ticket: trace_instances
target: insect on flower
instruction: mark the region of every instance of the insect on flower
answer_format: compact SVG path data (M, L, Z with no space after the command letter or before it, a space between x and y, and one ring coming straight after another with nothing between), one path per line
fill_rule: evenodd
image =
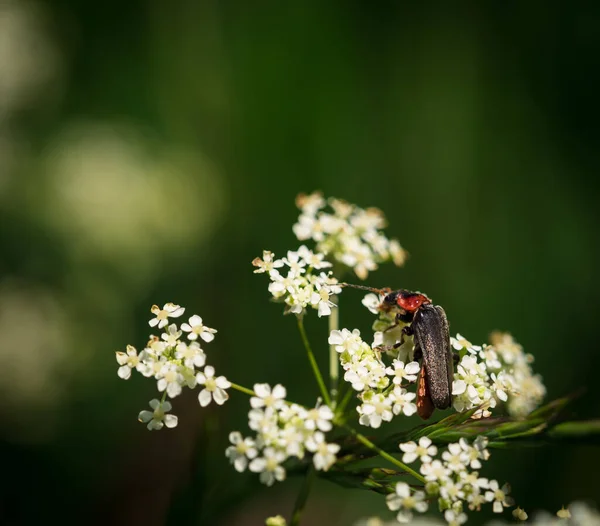
M395 323L386 330L394 328L402 322L408 324L403 326L401 340L389 348L379 347L383 350L396 349L403 344L406 336L414 336L414 359L422 362L417 388L417 412L421 418L428 419L436 408L443 409L450 407L452 400L452 385L454 369L453 356L450 343L449 326L445 312L441 306L436 305L424 294L401 289L394 291L387 289L378 289L343 283L341 286L371 291L385 296L378 308L385 312L395 312Z

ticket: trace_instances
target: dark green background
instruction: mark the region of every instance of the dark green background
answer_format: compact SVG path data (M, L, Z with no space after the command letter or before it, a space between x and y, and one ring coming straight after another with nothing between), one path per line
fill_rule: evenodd
M175 301L220 331L207 354L219 372L238 383L283 382L293 400L312 404L316 392L292 318L281 317L281 307L268 303L267 279L252 274L251 260L266 248L281 253L294 247L295 194L316 189L361 205L381 207L389 219L388 235L399 238L412 256L403 270L388 265L367 279L371 285L421 289L446 309L453 330L481 343L492 329L509 330L535 358L551 399L587 386L586 395L571 408L577 418L600 415L597 294L599 290L598 71L600 3L485 2L465 8L440 2L410 5L399 2L48 1L36 4L14 1L8 6L33 16L48 45L20 43L15 48L34 56L53 49L53 71L22 99L9 101L0 126L5 153L0 165L0 326L3 330L0 416L2 469L0 520L3 524L262 524L265 515L290 512L298 482L292 479L267 491L251 476L238 476L222 455L229 430L246 431L247 400L237 393L223 409L201 411L192 392L173 401L181 423L176 430L149 434L135 417L155 392L154 383L137 377L126 383L117 378L114 351L147 340L150 304ZM555 509L576 499L598 500L600 449L588 447L556 447L538 450L495 452L483 475L512 483L516 500L524 509ZM383 499L321 483L309 504L307 524L347 524L360 515L384 513ZM360 305L361 294L349 291L342 296L341 324L368 330L371 319ZM312 315L306 321L321 363L326 364L326 322ZM8 61L17 65L24 57L16 54ZM28 364L12 373L14 361Z

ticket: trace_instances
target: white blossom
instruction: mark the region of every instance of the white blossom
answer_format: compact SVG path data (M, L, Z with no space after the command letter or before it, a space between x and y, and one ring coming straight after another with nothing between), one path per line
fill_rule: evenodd
M263 258L256 258L251 262L257 268L253 273L259 273L270 272L275 269L283 266L284 262L281 260L275 260L272 252L265 250L263 253Z
M379 314L379 307L382 301L382 296L373 293L369 293L363 298L362 303L371 313L375 314Z
M161 337L165 342L168 347L175 347L179 341L180 335L181 337L182 332L178 330L177 324L172 324L168 326L167 331L161 334Z
M414 361L405 365L403 361L397 360L393 360L392 365L385 370L387 374L393 377L393 383L400 386L404 380L407 382L415 382L420 369L420 365Z
M118 370L118 376L125 380L130 378L132 369L138 369L140 362L137 351L132 345L127 345L126 349L126 353L120 352L116 352L116 358L119 365L121 365Z
M392 410L395 415L402 413L406 416L410 416L416 413L417 409L416 404L412 402L416 397L416 394L398 386L397 385L389 395L389 400L393 405Z
M285 398L287 394L286 389L281 384L277 384L273 389L266 383L254 384L254 391L257 395L250 399L250 403L253 408L272 407L276 409L282 408L285 404Z
M285 459L285 454L270 447L263 449L261 457L254 458L249 465L249 470L256 473L260 473L260 481L270 487L275 481L282 481L285 479L286 475L285 469L280 465Z
M295 202L301 211L298 221L292 229L297 238L302 241L312 239L316 244L316 252L324 254L331 261L336 261L352 269L359 278L365 279L369 272L377 269L379 263L391 260L400 267L405 261L406 253L398 241L388 239L381 230L385 227L386 222L382 212L374 208L363 209L339 199L330 199L326 201L319 192L307 196L302 194ZM331 207L331 211L325 209L327 204Z
M402 461L408 464L413 462L418 458L423 463L430 463L437 453L437 448L428 437L421 437L418 442L418 444L413 441L399 444L399 447L404 453Z
M514 500L507 495L510 493L510 485L504 484L500 489L498 482L492 479L489 483L489 491L485 492L485 497L488 502L493 502L493 511L496 513L502 513L504 507L509 507L514 504Z
M189 333L187 337L191 340L195 340L199 337L206 342L210 342L214 340L214 335L217 331L214 329L204 326L201 317L197 315L193 315L193 316L189 318L189 323L184 323L180 326L182 330Z
M158 399L152 399L149 404L153 411L144 410L139 413L138 420L143 423L147 423L147 428L150 430L160 430L165 426L168 428L173 428L177 426L178 420L177 416L173 415L167 415L166 413L172 409L172 405L167 401L161 403Z
M240 432L234 431L229 434L229 440L233 445L228 447L226 450L226 455L230 460L237 472L242 472L246 469L249 460L251 460L257 456L257 451L254 440L251 437L243 438Z
M387 495L386 500L388 508L393 511L399 510L397 517L398 522L405 523L411 522L413 515L413 510L423 514L428 508L428 504L425 498L425 493L421 491L415 491L411 493L410 487L407 483L401 482L397 482L395 489L395 493Z
M196 377L198 384L203 385L204 389L199 393L198 398L201 406L204 407L210 404L211 400L214 400L218 405L222 405L229 397L228 393L225 390L232 386L231 384L224 376L214 377L215 371L212 366L206 366L203 372L199 372Z
M167 394L171 399L181 394L182 386L185 382L183 375L179 371L179 367L173 363L166 363L157 376L158 381L157 386L159 392L162 392L166 390Z
M151 307L151 312L156 316L148 322L151 327L158 326L159 329L165 327L168 323L168 319L169 317L173 318L181 316L184 313L185 309L179 306L172 303L166 303L161 310L156 304Z
M336 455L341 447L338 444L325 442L325 434L317 432L306 440L306 448L310 451L314 453L313 460L314 465L317 470L327 471L336 461Z
M380 428L382 421L391 421L393 414L390 400L382 394L371 394L373 395L366 398L368 399L356 408L360 416L359 421L360 424L374 428Z
M332 430L332 422L334 414L330 407L326 405L321 405L305 412L304 419L304 424L307 430L319 430L325 432Z

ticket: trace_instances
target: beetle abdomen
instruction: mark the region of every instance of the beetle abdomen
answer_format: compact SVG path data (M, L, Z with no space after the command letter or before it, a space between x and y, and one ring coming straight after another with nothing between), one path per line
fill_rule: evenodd
M453 359L450 344L448 321L442 307L430 304L426 304L421 306L416 313L412 324L415 340L415 345L421 348L423 356L423 363L427 373L426 378L429 395L434 406L439 409L448 408L452 402Z

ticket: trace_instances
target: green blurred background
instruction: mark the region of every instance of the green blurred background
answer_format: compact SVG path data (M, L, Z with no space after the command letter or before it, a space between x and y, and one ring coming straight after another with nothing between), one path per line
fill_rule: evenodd
M399 2L290 2L2 0L0 4L0 379L0 430L3 487L0 498L1 524L260 524L268 514L289 514L299 482L292 479L269 490L258 485L255 477L236 474L223 454L229 430L246 431L247 400L238 394L222 409L201 411L192 391L174 401L179 428L150 434L135 418L155 392L155 383L138 377L126 382L117 378L114 351L147 341L150 304L175 301L220 331L208 354L218 371L238 383L283 382L294 400L313 404L315 389L292 318L281 317L282 307L268 303L267 280L252 273L251 260L267 248L279 253L298 246L290 229L296 218L294 195L318 189L362 206L379 206L389 218L388 235L399 238L412 256L403 270L387 265L367 279L370 285L421 289L446 309L453 329L480 343L492 329L509 330L535 357L551 399L587 386L587 393L572 409L576 418L600 415L597 295L599 290L598 71L600 3L486 2L463 9L443 2L409 5ZM590 447L555 447L536 450L495 452L484 476L510 481L520 506L553 510L576 499L598 500L600 451ZM320 483L307 506L307 524L347 525L360 516L385 513L383 498ZM342 295L341 325L367 330L372 320L360 305L359 292ZM321 362L326 365L326 322L313 316L306 320Z

